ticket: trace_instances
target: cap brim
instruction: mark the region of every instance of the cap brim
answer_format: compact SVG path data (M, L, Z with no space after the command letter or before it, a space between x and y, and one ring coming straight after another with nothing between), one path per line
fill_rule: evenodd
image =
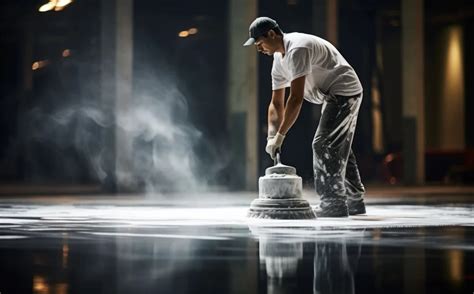
M249 46L254 44L255 43L255 39L251 37L252 38L250 38L242 45L245 46Z

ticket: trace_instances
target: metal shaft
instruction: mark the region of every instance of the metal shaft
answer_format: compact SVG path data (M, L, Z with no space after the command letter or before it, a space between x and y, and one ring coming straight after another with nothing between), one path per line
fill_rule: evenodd
M274 159L274 165L281 164L280 157L280 151L277 151Z

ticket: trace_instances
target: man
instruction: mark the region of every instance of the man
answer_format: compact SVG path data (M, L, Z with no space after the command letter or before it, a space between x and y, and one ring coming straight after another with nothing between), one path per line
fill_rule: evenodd
M280 149L287 133L298 117L304 99L314 104L323 104L321 118L313 142L313 163L316 193L320 195L320 205L314 209L318 217L342 217L366 213L363 197L365 190L362 184L354 155L351 148L359 109L362 99L362 86L354 70L332 44L325 40L312 35L299 33L283 33L275 20L267 17L259 17L253 21L249 28L249 38L243 46L255 45L258 52L273 56L272 77L272 98L268 108L268 133L266 151L273 158ZM285 90L289 86L290 92L285 105Z

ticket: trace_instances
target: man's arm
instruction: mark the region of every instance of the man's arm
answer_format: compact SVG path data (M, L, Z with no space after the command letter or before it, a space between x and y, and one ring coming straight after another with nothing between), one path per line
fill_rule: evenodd
M286 103L284 110L283 119L278 129L278 133L285 135L292 126L296 120L298 118L303 100L304 95L305 75L296 79L291 82L290 94Z
M285 89L283 88L281 89L273 90L272 94L272 98L268 108L268 138L275 136L280 126L283 119L285 107L284 109L284 99Z

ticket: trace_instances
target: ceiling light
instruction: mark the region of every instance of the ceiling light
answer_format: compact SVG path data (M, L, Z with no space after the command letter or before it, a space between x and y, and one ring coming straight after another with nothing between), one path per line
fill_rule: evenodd
M179 32L178 36L182 38L184 38L189 36L189 32L187 31L183 31Z
M51 1L41 6L39 9L40 12L46 12L51 10L55 8L56 4L56 1L54 0L55 1Z
M73 1L71 0L58 0L56 4L57 9L59 6L60 8L64 7L68 5Z

